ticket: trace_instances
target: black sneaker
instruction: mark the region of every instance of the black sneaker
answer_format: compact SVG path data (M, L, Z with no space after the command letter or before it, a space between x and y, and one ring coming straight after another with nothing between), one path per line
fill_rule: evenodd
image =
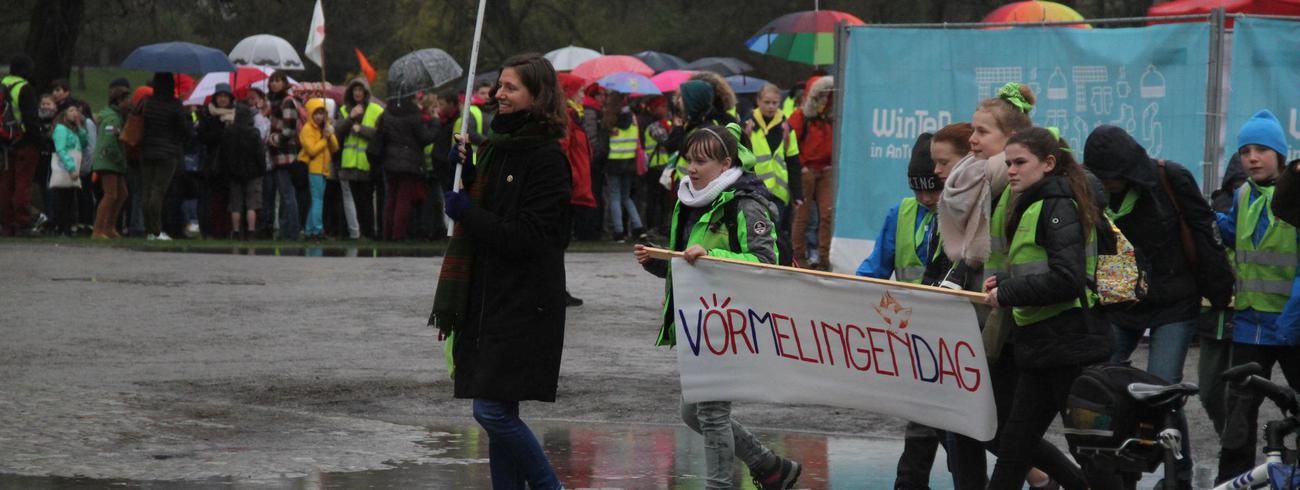
M581 299L577 298L573 296L566 290L566 298L565 303L566 307L573 307L582 306L585 302Z
M783 490L793 488L801 473L802 469L798 463L792 460L784 458L778 458L777 466L765 474L753 474L753 482L756 487L765 490Z

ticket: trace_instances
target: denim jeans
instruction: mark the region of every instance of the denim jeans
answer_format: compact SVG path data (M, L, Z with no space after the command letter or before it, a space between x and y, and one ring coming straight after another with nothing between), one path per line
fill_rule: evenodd
M317 237L323 235L323 219L324 197L326 183L326 179L324 175L316 174L309 175L309 181L311 201L310 208L305 227L305 235L309 237Z
M493 489L523 490L526 482L529 489L538 490L563 488L552 466L546 457L540 444L530 429L519 417L519 403L515 401L496 401L476 398L473 402L473 416L487 433L489 439L490 473Z
M295 188L292 182L292 170L287 166L277 166L274 171L276 184L276 190L280 196L279 216L280 220L280 238L287 240L298 240L300 231L298 204Z
M681 416L687 426L704 437L706 470L706 489L730 489L733 485L734 458L739 457L752 472L759 471L772 467L778 461L772 451L764 446L752 433L730 417L731 403L726 401L704 402L689 404L683 400L680 405Z
M1172 383L1182 382L1184 363L1192 338L1195 334L1195 319L1161 325L1150 329L1151 337L1147 371ZM1116 326L1114 330L1116 343L1111 362L1128 361L1143 335L1144 329L1125 328ZM1184 457L1179 463L1178 476L1187 481L1191 481L1193 465L1190 448L1190 440L1185 413L1180 409L1177 416L1177 424L1175 428L1183 434L1181 451Z
M625 212L633 230L642 229L643 225L632 198L631 191L633 183L636 177L634 173L625 175L607 175L604 191L604 196L608 206L607 218L611 223L614 235L621 235L625 232L624 221Z

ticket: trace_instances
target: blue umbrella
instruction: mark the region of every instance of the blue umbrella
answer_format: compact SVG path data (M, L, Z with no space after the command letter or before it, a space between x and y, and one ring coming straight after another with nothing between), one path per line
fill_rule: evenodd
M222 51L212 48L185 42L168 42L143 46L134 50L122 63L122 68L154 72L166 72L196 74L202 74L214 72L234 72L236 68Z
M617 72L606 76L597 81L598 85L607 89L631 95L661 95L662 93L649 78L637 73L629 72Z
M764 80L743 75L726 76L726 80L735 93L741 94L758 93L764 85L769 82Z

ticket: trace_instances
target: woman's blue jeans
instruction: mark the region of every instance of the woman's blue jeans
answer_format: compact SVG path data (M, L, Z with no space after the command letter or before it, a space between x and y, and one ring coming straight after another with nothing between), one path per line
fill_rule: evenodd
M606 174L605 197L608 217L615 235L621 235L625 232L624 219L625 214L630 223L631 229L636 230L644 227L632 197L632 187L636 174L618 175L612 175Z
M533 490L563 489L552 466L544 453L540 444L530 429L519 417L519 403L515 401L502 401L475 399L473 403L473 416L488 434L489 440L490 473L493 489L523 490L527 487Z

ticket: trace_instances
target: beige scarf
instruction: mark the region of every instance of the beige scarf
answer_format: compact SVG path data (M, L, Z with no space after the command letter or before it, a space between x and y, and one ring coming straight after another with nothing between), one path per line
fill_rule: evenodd
M981 266L988 259L990 252L989 222L991 215L992 199L1000 194L1007 184L1005 153L1000 153L986 160L977 159L973 154L969 154L954 165L954 168L945 182L938 208L940 230L945 254L952 262L963 261L972 266Z

